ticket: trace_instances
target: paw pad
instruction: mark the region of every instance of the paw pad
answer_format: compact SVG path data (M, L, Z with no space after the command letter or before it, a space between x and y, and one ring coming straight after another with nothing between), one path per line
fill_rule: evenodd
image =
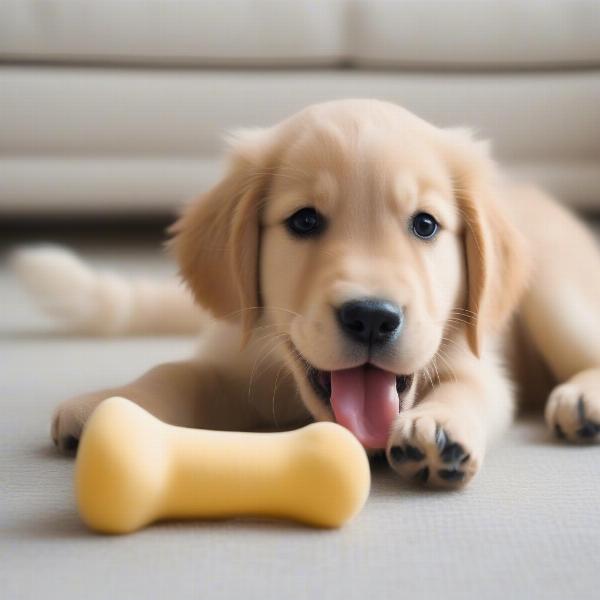
M594 405L594 400L598 401L597 397L588 396L571 384L565 384L556 389L550 397L546 411L546 419L555 436L559 439L571 442L586 443L593 443L600 442L600 423L598 417L598 407Z
M428 481L430 473L429 467L426 466L418 471L417 472L413 478L416 482L424 484Z
M577 407L578 416L581 427L576 432L580 438L587 440L595 438L600 432L600 424L591 420L586 417L586 409L583 396L580 396L578 400Z
M445 429L438 425L435 429L435 435L429 444L412 439L403 444L394 444L389 447L388 456L391 466L402 476L415 482L423 484L427 483L441 487L454 487L462 485L471 478L477 468L469 464L472 456L465 449L463 445L453 440Z
M59 441L55 443L61 451L68 454L72 454L76 453L79 443L79 439L71 435L63 436Z

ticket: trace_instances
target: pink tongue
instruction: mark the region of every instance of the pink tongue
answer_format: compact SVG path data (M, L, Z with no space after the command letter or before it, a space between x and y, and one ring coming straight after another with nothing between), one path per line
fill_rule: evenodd
M349 429L366 448L385 448L394 418L399 414L399 399L396 387L396 375L370 365L331 372L331 402L337 422Z

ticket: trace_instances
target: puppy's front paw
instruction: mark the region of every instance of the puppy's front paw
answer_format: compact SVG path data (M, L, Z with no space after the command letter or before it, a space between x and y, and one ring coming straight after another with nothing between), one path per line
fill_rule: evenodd
M556 387L549 396L545 411L545 417L548 425L558 438L575 443L600 443L600 394L593 393L597 390L585 390L581 385L574 383L566 383Z
M98 403L97 398L85 395L64 401L56 408L52 418L51 431L51 436L54 443L61 452L68 454L72 454L76 452L84 425L93 410Z
M398 417L388 443L387 456L390 466L404 479L440 488L451 489L462 487L470 481L479 469L484 453L483 444L478 438L476 425L467 421L461 422L454 418L443 415L436 415L435 411L418 408L406 412Z

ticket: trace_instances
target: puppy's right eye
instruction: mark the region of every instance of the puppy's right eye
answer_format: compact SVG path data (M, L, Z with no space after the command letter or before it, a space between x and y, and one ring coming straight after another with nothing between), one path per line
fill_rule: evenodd
M312 207L306 207L299 210L292 215L285 221L287 229L295 236L300 237L310 237L318 235L323 231L326 225L326 219L317 210Z

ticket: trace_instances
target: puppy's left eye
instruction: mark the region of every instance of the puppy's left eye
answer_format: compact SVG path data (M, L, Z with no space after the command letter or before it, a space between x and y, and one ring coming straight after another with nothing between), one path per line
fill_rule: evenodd
M299 210L288 218L285 223L289 231L296 236L303 237L315 236L319 234L324 230L326 223L325 218L317 210L312 207L306 207Z
M438 231L439 227L438 223L432 215L422 212L424 213L419 213L414 216L412 222L412 231L419 238L427 240L432 239Z

